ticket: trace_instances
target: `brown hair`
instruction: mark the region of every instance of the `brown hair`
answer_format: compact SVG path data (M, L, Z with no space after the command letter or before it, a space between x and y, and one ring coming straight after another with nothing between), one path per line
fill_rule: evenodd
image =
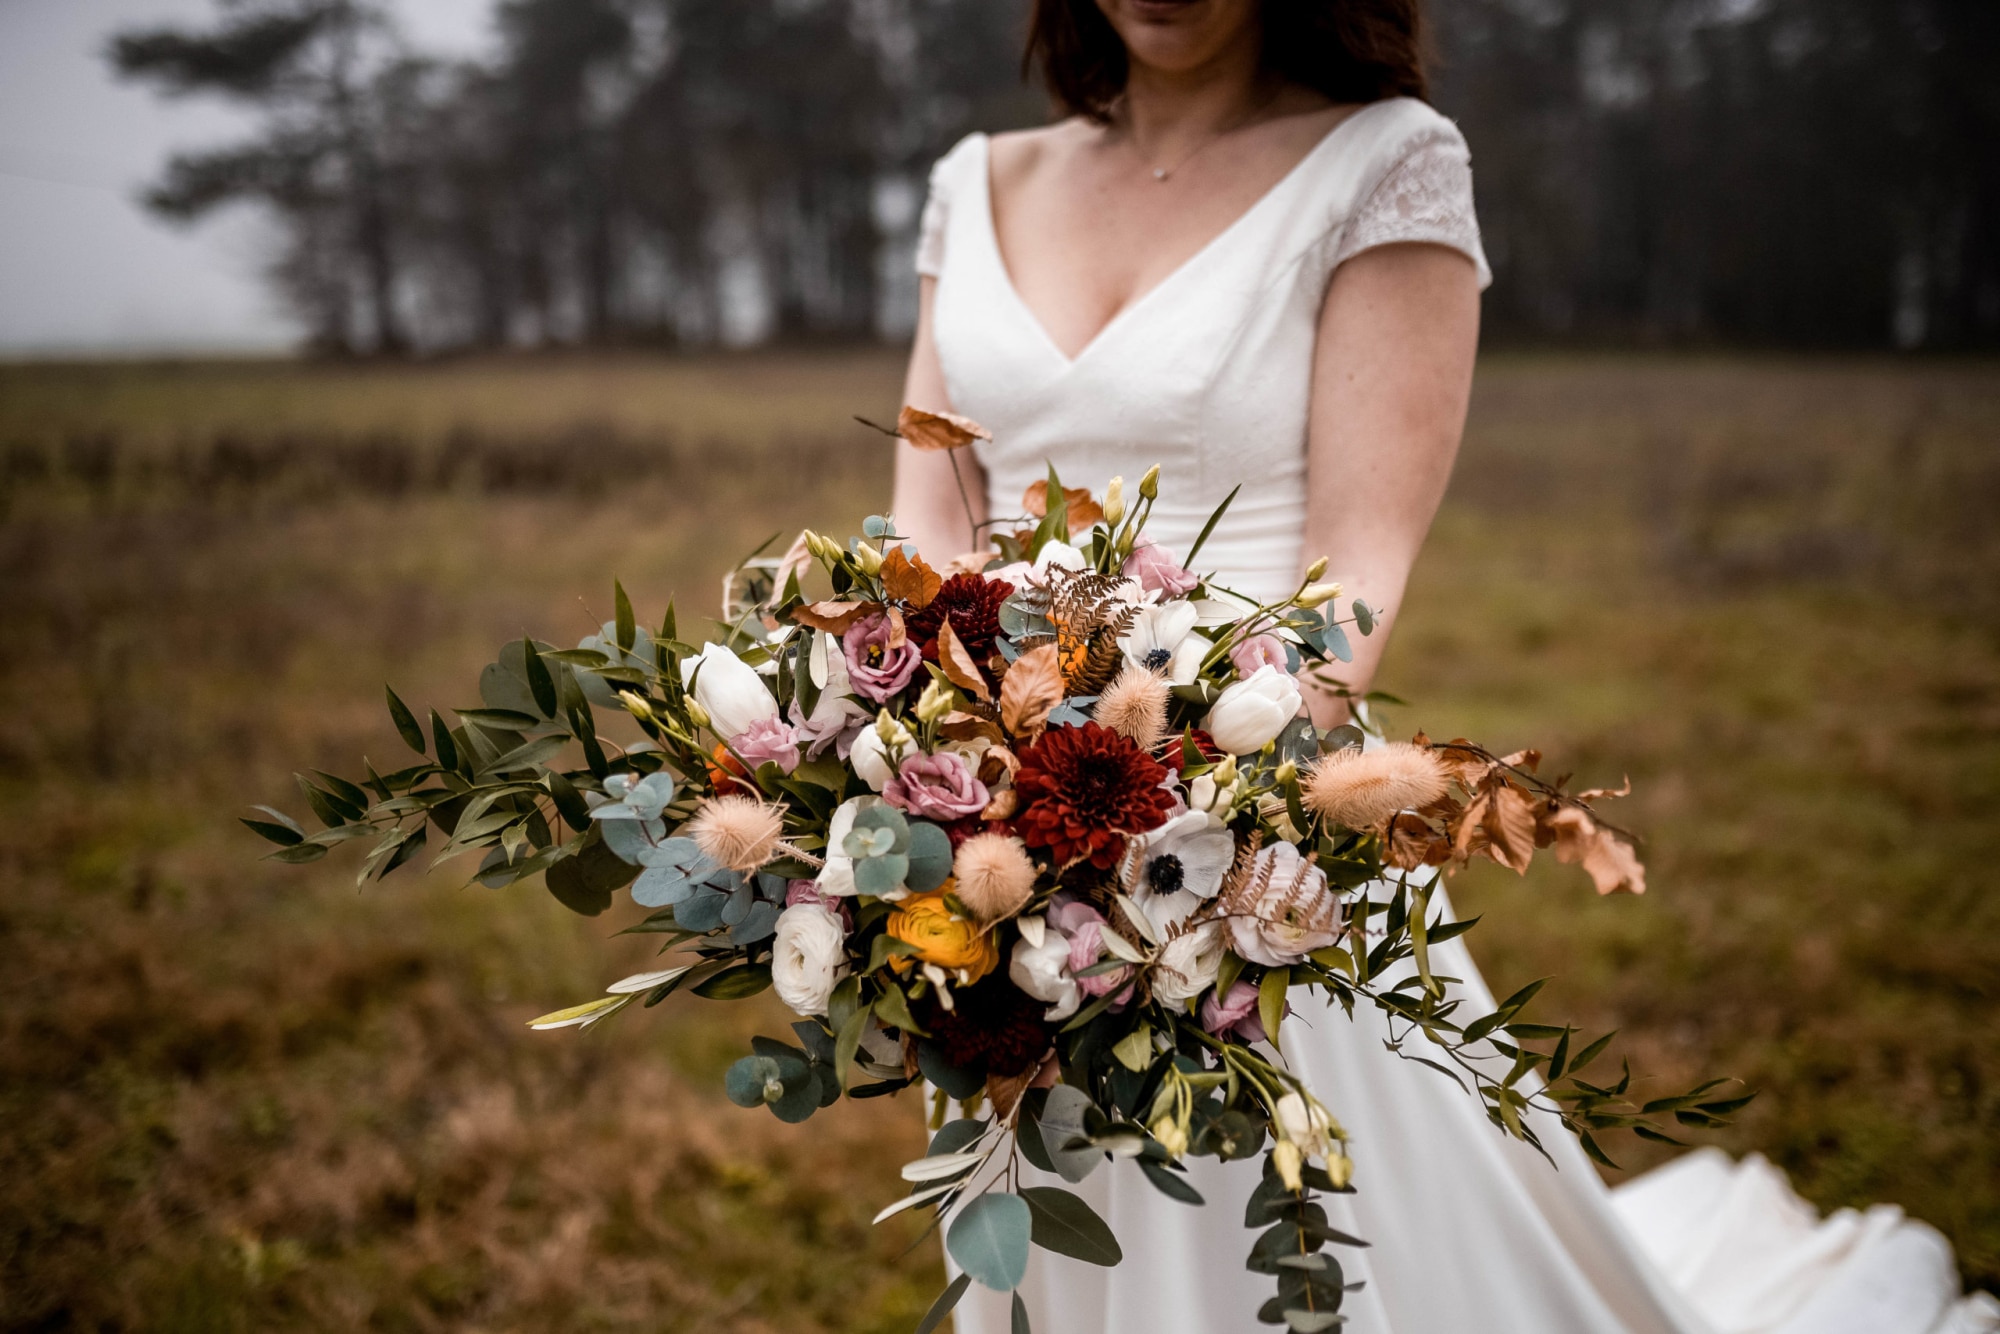
M1371 102L1397 96L1427 98L1420 0L1261 0L1262 58L1266 72L1317 91L1335 102ZM1023 65L1039 66L1049 90L1064 110L1102 121L1122 92L1129 72L1124 44L1093 0L1036 0Z

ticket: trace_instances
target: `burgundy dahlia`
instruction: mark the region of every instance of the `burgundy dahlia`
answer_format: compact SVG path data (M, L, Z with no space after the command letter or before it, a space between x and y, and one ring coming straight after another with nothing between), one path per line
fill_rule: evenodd
M999 633L998 612L1002 603L1015 592L1015 585L1004 580L990 580L978 574L958 573L943 582L935 598L921 609L906 614L905 625L909 640L918 644L925 660L935 662L938 658L937 640L942 623L949 616L954 634L976 662L983 666Z
M1050 1049L1054 1027L1042 1021L1047 1004L1023 993L1002 974L995 974L970 988L952 988L953 1010L947 1011L931 997L920 1003L920 1019L948 1065L955 1069L1005 1077L1019 1074L1036 1066Z
M1163 786L1168 771L1132 741L1091 721L1080 726L1051 728L1020 754L1021 766L1014 779L1019 802L1014 829L1030 847L1045 847L1060 867L1087 860L1100 869L1110 870L1122 855L1126 836L1155 828L1168 817L1174 802Z

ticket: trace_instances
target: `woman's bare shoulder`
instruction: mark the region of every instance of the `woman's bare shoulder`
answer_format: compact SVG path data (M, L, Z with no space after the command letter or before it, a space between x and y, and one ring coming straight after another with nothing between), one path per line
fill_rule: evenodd
M1002 188L1032 176L1075 150L1100 131L1083 117L1071 117L1051 125L998 133L989 138L991 171L995 184Z

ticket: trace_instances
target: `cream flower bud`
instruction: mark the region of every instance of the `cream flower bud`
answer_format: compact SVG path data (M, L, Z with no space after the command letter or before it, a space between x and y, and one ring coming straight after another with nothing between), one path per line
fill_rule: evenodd
M1278 767L1274 776L1278 786L1289 786L1296 782L1299 773L1297 763L1288 759Z
M937 679L932 679L924 688L916 705L915 712L920 721L926 724L934 723L952 711L955 702L952 691L947 687L941 688Z
M860 541L855 544L854 555L865 574L873 576L880 571L883 561L883 555L866 541Z
M1340 596L1344 589L1339 582L1310 584L1300 592L1294 600L1296 606L1306 609L1313 609Z
M1328 567L1328 559L1322 556L1310 565L1305 574L1305 581L1310 584L1319 580L1325 573Z
M1107 487L1103 508L1107 525L1114 528L1121 523L1125 513L1124 482L1122 476L1114 476Z
M1190 1145L1190 1138L1187 1130L1172 1115L1163 1113L1150 1127L1153 1136L1163 1147L1171 1159L1177 1160L1185 1156Z
M1218 786L1225 789L1234 786L1238 776L1238 766L1236 756L1232 754L1227 756L1215 766L1213 772L1214 780Z
M1148 500L1156 500L1158 493L1158 481L1161 469L1159 464L1154 464L1144 475L1139 486L1139 490L1142 497Z
M1328 1155L1326 1161L1326 1169L1336 1189L1343 1190L1351 1183L1354 1165L1351 1159L1344 1153L1335 1152Z
M1303 1188L1302 1169L1304 1156L1296 1144L1289 1140L1280 1140L1273 1148L1271 1156L1275 1168L1289 1191L1297 1192Z

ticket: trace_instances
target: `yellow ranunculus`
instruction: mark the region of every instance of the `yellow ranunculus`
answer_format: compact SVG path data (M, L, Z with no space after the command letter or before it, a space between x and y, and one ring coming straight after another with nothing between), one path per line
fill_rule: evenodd
M910 895L898 903L887 924L887 933L918 948L915 958L961 974L962 983L974 982L990 973L999 965L999 951L989 932L983 932L975 921L955 915L946 903L946 896L955 886L949 878L936 891Z

